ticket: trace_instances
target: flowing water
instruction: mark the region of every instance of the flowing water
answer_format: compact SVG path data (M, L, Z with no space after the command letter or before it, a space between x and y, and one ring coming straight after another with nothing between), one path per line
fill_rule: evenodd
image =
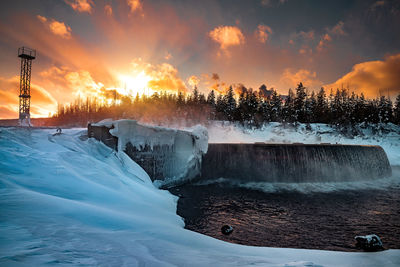
M385 151L379 146L320 144L279 144L251 143L249 144L209 144L207 153L203 158L201 173L202 179L212 179L221 177L248 182L281 182L292 183L315 182L335 182L367 180L373 180L391 176L391 168Z
M203 183L188 184L169 189L172 193L180 197L178 203L178 214L184 218L186 228L219 239L234 243L257 246L299 248L350 251L356 251L354 239L356 235L376 234L380 236L386 249L393 248L400 249L400 177L398 168L389 182L384 180L363 186L359 184L345 183L337 183L335 188L331 183L325 190L323 183L316 184L312 187L299 184L291 184L285 187L283 183L278 187L268 187L246 186L229 183L225 180L216 180ZM219 229L226 224L233 226L234 230L232 234L228 236L223 235ZM304 186L302 190L293 189Z

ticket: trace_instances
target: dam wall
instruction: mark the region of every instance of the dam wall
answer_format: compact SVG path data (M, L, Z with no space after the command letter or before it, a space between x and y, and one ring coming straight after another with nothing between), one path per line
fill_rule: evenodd
M204 180L222 178L233 179L248 182L273 182L288 183L317 182L334 182L370 180L391 176L391 167L385 152L380 146L348 145L332 144L278 144L255 143L243 144L220 144L212 143L208 144L208 152L202 156L199 164L197 160L190 164L195 172L184 173L187 166L185 160L190 160L193 148L190 144L196 142L192 137L183 133L178 133L174 138L173 144L145 144L139 147L128 140L122 150L145 170L153 181L158 180L178 179L187 180L183 177L177 177L177 172L190 179L195 178ZM88 125L88 136L101 141L113 149L118 150L118 137L112 135L110 131L115 126L98 126ZM130 134L134 135L136 130L132 130Z
M202 158L201 179L227 178L245 181L262 182L334 182L368 180L391 176L391 168L385 151L379 146L320 144L272 144L257 143L253 144L209 144L208 151Z
M189 130L179 130L147 125L143 125L133 120L121 120L117 121L106 121L91 125L88 125L88 136L101 141L108 146L118 151L124 152L147 172L152 181L157 181L157 185L164 186L179 183L198 177L201 171L201 163L203 154L206 153L208 145L208 137L206 128L199 126L194 127Z

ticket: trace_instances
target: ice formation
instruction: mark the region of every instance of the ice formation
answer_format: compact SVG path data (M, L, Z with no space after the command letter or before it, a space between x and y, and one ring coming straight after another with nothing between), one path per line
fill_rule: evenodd
M200 172L202 156L207 152L208 144L208 133L205 127L198 125L189 129L181 130L140 124L133 120L125 120L111 121L107 120L92 125L95 126L105 126L110 128L110 133L114 136L118 138L118 151L124 151L134 158L136 154L140 154L140 152L150 150L153 158L153 168L155 168L154 164L158 164L156 167L163 176L154 182L158 186L165 186L181 182L196 177Z

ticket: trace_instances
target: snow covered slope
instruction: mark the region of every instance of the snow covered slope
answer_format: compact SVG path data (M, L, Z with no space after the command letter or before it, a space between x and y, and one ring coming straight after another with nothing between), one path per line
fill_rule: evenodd
M101 143L91 139L84 141L79 139L82 130L77 129L65 130L63 135L53 136L54 130L10 128L0 128L0 266L78 266L250 266L400 266L400 250L390 250L377 253L349 253L311 250L250 247L227 243L183 229L184 224L181 218L176 215L176 198L168 192L155 188L146 173L124 153L117 154Z

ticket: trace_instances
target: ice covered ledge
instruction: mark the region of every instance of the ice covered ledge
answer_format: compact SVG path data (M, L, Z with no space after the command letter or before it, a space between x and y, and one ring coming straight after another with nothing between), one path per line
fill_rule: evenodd
M88 126L88 132L89 136L100 140L120 152L124 152L143 168L149 175L156 185L160 187L167 186L183 182L197 177L200 173L202 156L207 152L208 146L208 133L206 128L199 125L186 130L181 130L147 125L143 125L133 120L123 120L113 121L107 120Z

